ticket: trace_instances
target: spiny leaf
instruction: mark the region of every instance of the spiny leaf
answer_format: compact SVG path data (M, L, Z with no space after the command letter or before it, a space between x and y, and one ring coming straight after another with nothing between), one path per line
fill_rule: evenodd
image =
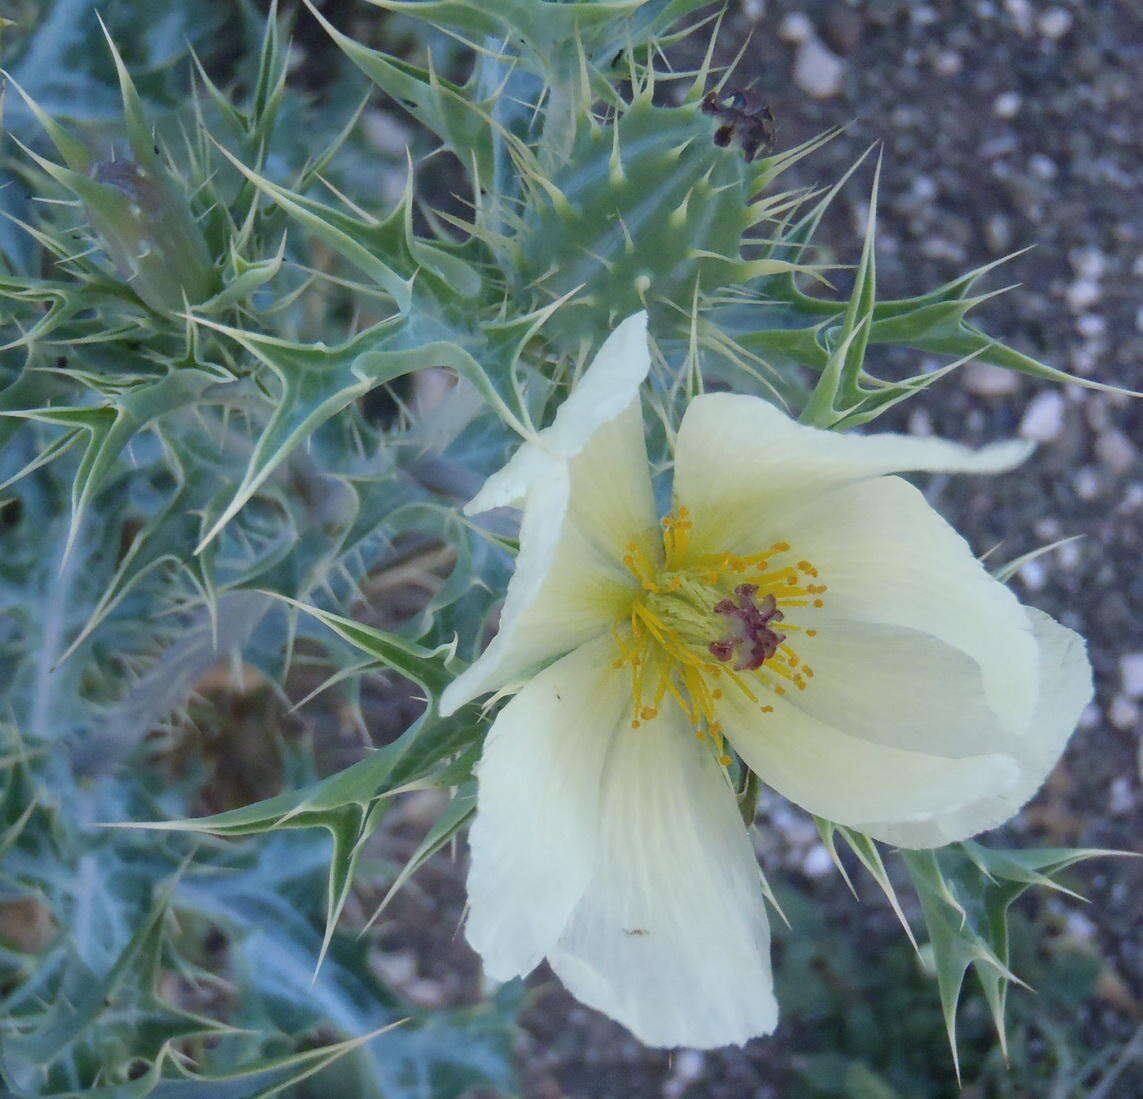
M353 218L327 205L294 193L273 183L245 165L222 146L218 146L220 152L238 171L260 191L269 197L289 215L314 232L341 255L372 279L392 298L401 313L408 312L411 303L412 273L402 276L390 265L394 257L387 255L382 259L383 248L369 248L381 224Z
M1002 1047L1006 1047L1004 1012L1008 982L1024 983L1010 971L1007 911L1013 901L1034 884L1062 890L1054 877L1079 861L1119 853L1094 849L1050 849L1021 851L990 849L968 841L935 851L904 851L900 852L919 895L934 954L939 992L951 1049L959 1078L959 1063L956 1044L956 1007L965 976L970 966L977 975L991 1010Z
M886 897L913 947L917 950L917 943L910 925L906 918L877 846L869 836L822 818L814 817L822 841L850 890L856 897L856 892L848 874L837 853L835 836L840 835L872 876Z
M100 1017L134 1039L130 1046L139 1057L161 1058L172 1043L198 1036L217 1036L233 1030L226 1025L168 1004L155 993L164 935L163 922L170 901L171 883L160 892L148 915L106 975L92 974L77 957L72 959L64 979L64 987L35 1029L5 1039L6 1062L48 1067L75 1042L82 1040L88 1028Z
M344 54L378 87L398 101L420 122L436 135L467 166L474 160L480 179L492 179L494 170L491 116L495 101L470 99L468 90L441 78L431 69L420 69L403 60L363 46L336 29L310 0L306 0L307 6Z
M269 1099L323 1071L380 1036L404 1024L408 1020L398 1020L366 1034L284 1056L260 1058L242 1063L227 1071L199 1073L178 1057L163 1055L155 1059L146 1073L130 1084L85 1089L81 1092L56 1093L55 1099L133 1099L153 1096L157 1099ZM168 1067L178 1072L180 1078L170 1077Z
M869 203L864 243L853 286L836 338L840 341L830 357L800 418L803 422L829 428L845 413L857 407L865 397L860 382L869 335L869 320L872 315L876 296L875 240L876 230L876 214L881 168L880 158L875 170Z
M90 502L108 475L117 457L130 440L156 420L198 399L207 387L218 382L218 377L206 371L186 369L170 372L159 380L132 388L120 395L113 404L94 407L47 407L27 409L0 409L0 415L31 420L63 426L71 432L82 431L88 435L88 442L72 486L72 512L64 557L70 554Z
M445 847L460 830L464 828L476 812L476 793L474 784L470 783L457 791L446 808L437 819L394 880L360 932L364 934L379 918L398 891L415 872L436 853Z
M465 350L453 343L433 340L434 335L448 331L425 323L425 317L397 317L384 321L331 348L323 343L307 345L227 326L196 315L193 320L235 340L277 375L282 387L273 411L262 432L235 494L204 536L196 552L201 552L254 494L290 450L355 399L382 384L425 367L448 366L470 380L506 419L515 420L515 414L504 404L488 376Z

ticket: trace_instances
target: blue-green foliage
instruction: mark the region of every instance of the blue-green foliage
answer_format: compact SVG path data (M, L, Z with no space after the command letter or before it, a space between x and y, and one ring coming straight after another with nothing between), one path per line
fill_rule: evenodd
M965 320L981 270L915 300L876 301L871 232L851 295L822 293L811 241L831 192L819 197L773 191L773 180L817 143L752 159L721 143L701 100L720 78L708 68L667 78L653 68L657 52L702 5L696 0L379 2L472 44L473 68L465 82L359 44L326 24L348 61L322 105L287 85L287 38L273 11L264 31L247 5L108 3L106 42L88 2L55 0L32 27L8 28L4 227L0 235L0 443L1 905L29 905L43 934L0 946L0 1076L22 1095L263 1095L319 1071L327 1094L449 1096L479 1082L508 1086L509 1002L426 1016L372 979L356 944L336 930L366 844L399 790L412 784L458 791L406 870L448 843L472 813L472 773L486 723L475 707L443 720L435 707L442 686L477 651L511 564L512 540L473 529L456 509L520 439L542 424L603 335L620 316L646 306L662 361L654 391L669 416L705 376L788 402L793 412L830 427L866 421L934 379L888 384L866 371L865 349L884 343L986 359L1049 378L1057 373L990 341ZM149 736L180 721L201 678L220 659L242 660L278 684L302 658L320 663L361 724L361 677L384 669L412 680L429 702L400 739L320 782L305 749L290 748L284 794L189 822L208 775L196 770L165 786L146 756ZM376 198L350 93L379 89L405 107L441 149L388 210ZM398 544L447 546L456 562L447 580L395 633L355 624L349 613ZM458 381L429 420L408 411L400 383L428 367L450 372ZM216 933L228 944L225 1005L192 1013L170 990L218 985L207 941ZM468 207L426 211L416 188L448 155ZM225 80L210 51L222 26L243 45ZM388 394L388 416L376 417L367 397ZM149 820L163 832L104 826Z

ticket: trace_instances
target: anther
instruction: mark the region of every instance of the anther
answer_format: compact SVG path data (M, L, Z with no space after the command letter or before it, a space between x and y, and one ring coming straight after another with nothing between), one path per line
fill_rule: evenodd
M719 763L723 766L729 766L732 761L729 755L724 754L719 756Z

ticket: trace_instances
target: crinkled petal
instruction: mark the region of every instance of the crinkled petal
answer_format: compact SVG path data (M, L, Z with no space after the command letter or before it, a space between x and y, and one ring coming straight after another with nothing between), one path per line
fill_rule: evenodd
M568 925L548 960L574 996L621 1022L648 1046L709 1048L741 1042L772 1031L778 1021L769 960L769 934L754 853L723 772L680 714L669 711L638 729L623 731L615 740L597 810L600 814L597 856L593 874Z
M766 715L735 692L727 692L720 715L735 749L763 781L810 812L906 848L932 847L960 840L1000 824L1015 814L1038 789L1059 757L1091 693L1091 672L1081 637L1039 612L1028 608L1037 647L1038 694L1034 710L1022 734L999 743L996 750L956 758L935 751L907 750L855 736L806 712L787 698L768 694L764 701L774 709ZM892 721L896 695L885 699L885 721ZM927 685L918 683L915 689L923 698Z
M759 517L780 517L818 495L844 484L894 472L918 471L998 472L1023 462L1032 449L1030 444L1012 441L975 450L947 441L889 434L857 435L827 431L798 424L769 403L754 397L729 394L711 394L692 399L683 417L676 446L675 499L690 509L696 522L691 541L696 553L746 553L757 541Z
M468 879L469 913L465 933L492 978L502 981L531 971L555 944L592 876L598 845L598 809L605 759L618 731L633 732L629 727L631 704L629 678L609 665L614 653L610 638L593 641L556 662L533 678L498 715L487 738L478 770L478 806L469 835L471 861Z
M530 670L609 630L635 580L622 563L626 545L634 540L653 553L658 534L646 452L638 388L649 367L644 314L625 321L606 342L550 428L534 443L524 443L506 467L492 477L466 511L477 511L524 501L519 553L501 614L499 632L478 660L446 689L440 703L445 714L480 694L512 682Z
M789 541L794 555L811 561L828 587L821 612L808 608L791 611L790 620L808 625L820 616L819 647L830 647L831 621L899 627L923 633L965 653L979 665L988 702L1006 728L1018 734L1026 725L1036 699L1036 646L1026 612L1010 590L990 576L961 536L927 503L918 489L897 477L883 477L837 488L782 516L773 529L759 532L760 546L777 537ZM817 670L812 643L807 639L805 656ZM858 645L852 629L844 633L847 644ZM887 651L884 659L900 660L898 653ZM829 678L824 674L814 683L815 689ZM925 748L925 742L901 746Z

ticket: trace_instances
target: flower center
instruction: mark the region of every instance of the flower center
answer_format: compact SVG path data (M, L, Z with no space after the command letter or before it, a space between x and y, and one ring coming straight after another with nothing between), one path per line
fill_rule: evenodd
M634 708L633 729L655 718L666 701L675 704L686 714L700 740L710 739L723 766L729 763L722 726L715 717L716 704L726 690L736 690L765 713L773 710L765 700L768 691L783 696L789 689L804 690L815 673L798 657L790 635L816 636L817 630L790 620L802 611L821 608L826 585L813 583L819 572L808 560L795 560L789 544L781 541L754 555L693 555L688 552L689 534L694 525L685 507L663 520L663 561L660 565L635 543L629 543L624 563L641 585L625 616L617 620L612 629L620 653L613 666L630 668Z

